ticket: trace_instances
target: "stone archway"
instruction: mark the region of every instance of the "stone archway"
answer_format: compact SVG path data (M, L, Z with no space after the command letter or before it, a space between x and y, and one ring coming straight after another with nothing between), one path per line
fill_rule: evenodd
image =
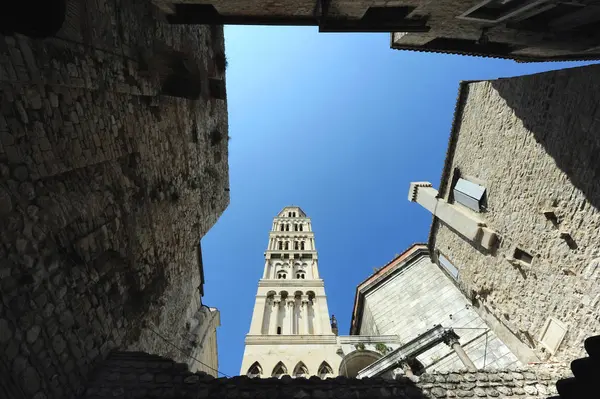
M344 376L350 378L357 378L358 372L368 366L382 357L380 353L368 350L357 350L350 353L343 358L339 368L339 375Z

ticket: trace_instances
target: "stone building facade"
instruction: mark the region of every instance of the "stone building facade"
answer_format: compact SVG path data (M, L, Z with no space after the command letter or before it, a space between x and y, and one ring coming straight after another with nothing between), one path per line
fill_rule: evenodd
M599 59L600 55L600 37L597 32L600 25L600 8L595 2L589 1L576 2L541 0L506 1L498 0L471 0L467 1L445 0L433 2L417 0L398 2L404 5L416 6L407 17L427 16L427 26L431 28L425 32L394 31L391 35L391 45L392 49L469 55L513 59L519 61L546 61Z
M299 25L318 26L321 32L391 32L391 47L397 49L508 58L520 61L588 60L600 58L600 37L597 32L600 21L600 7L593 1L574 2L543 0L471 0L467 1L445 0L433 2L420 0L395 0L389 1L367 0L295 0L275 2L267 0L190 0L183 1L153 0L166 13L169 22L179 24L208 23L254 25Z
M459 337L459 342L476 369L502 369L521 365L517 358L486 324L472 308L471 304L453 282L448 272L431 262L426 244L415 244L373 274L357 286L350 335L397 335L401 346L409 342L437 325L453 329ZM450 371L458 370L465 367L458 355L449 345L439 344L418 354L416 358L422 368L421 372Z
M224 84L223 27L172 26L156 18L156 10L146 1L82 2L66 1L66 12L57 32L46 32L44 40L18 34L0 36L0 291L0 396L15 398L76 398L94 365L113 348L128 348L161 354L191 364L190 355L199 358L190 340L198 339L190 330L202 309L202 268L199 241L229 204L226 101L210 85ZM174 72L190 72L189 86L200 85L194 101L185 98L190 93L180 93ZM173 346L192 349L183 353ZM29 29L16 30L35 36Z
M600 167L599 109L600 67L595 65L498 80L461 83L442 178L437 191L427 182L411 183L408 200L417 202L434 214L428 246L435 262L457 269L456 283L474 303L474 308L516 355L532 350L540 361L569 361L582 355L584 338L600 333L600 246L598 242L600 227L600 194L598 183Z

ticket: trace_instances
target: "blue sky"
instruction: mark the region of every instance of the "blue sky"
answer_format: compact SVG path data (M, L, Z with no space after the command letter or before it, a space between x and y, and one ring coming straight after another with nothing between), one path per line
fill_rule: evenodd
M286 205L299 205L311 217L319 258L319 270L324 281L330 310L338 319L341 334L348 334L355 289L362 280L414 242L426 242L432 215L407 201L409 181L426 180L438 186L447 144L459 81L513 76L578 65L570 63L520 64L510 61L399 51L389 49L389 34L320 34L313 27L226 27L227 85L229 116L229 155L231 203L218 222L202 240L206 283L204 304L220 308L222 325L218 330L219 370L229 375L239 374L245 338L249 328L258 281L263 271L265 250L273 216Z

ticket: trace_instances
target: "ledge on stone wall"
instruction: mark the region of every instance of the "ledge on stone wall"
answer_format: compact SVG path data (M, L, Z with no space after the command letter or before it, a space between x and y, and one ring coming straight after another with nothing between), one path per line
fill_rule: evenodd
M303 399L348 398L361 399L395 398L416 399L456 397L502 398L518 397L541 398L556 394L554 384L556 375L564 375L564 370L560 368L542 370L532 368L513 370L468 372L464 371L445 373L423 374L417 384L404 377L394 380L378 378L351 379L344 377L329 378L324 380L314 376L307 379L287 377L262 379L240 376L228 378L215 378L204 373L191 373L186 365L155 355L138 352L113 352L94 372L81 399L150 398L260 398L268 399L291 398Z

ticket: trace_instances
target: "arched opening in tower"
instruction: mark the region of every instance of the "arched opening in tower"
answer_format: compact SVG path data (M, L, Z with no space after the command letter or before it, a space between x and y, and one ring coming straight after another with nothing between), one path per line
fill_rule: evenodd
M350 378L356 378L359 372L383 356L379 353L368 350L357 350L350 353L344 357L340 365L339 372L339 376L344 376Z

